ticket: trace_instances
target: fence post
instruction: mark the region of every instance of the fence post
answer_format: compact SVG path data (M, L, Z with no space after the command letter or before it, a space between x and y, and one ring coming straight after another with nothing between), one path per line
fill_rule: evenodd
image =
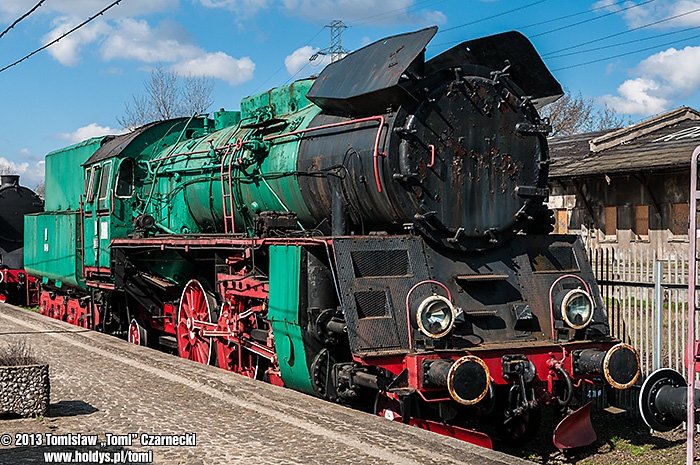
M663 291L662 287L663 275L663 262L657 258L654 253L653 269L654 285L654 308L653 331L652 354L653 352L652 363L652 372L661 368L661 364L663 344Z

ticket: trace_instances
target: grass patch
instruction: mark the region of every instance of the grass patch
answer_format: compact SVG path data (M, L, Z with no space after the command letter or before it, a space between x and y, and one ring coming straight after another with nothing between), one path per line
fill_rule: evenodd
M16 366L33 365L39 363L34 354L33 348L27 342L25 339L15 338L6 343L4 346L0 347L0 366Z

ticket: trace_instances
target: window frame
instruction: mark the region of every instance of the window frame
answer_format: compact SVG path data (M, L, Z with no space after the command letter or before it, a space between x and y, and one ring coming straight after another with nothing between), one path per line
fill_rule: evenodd
M125 158L120 161L119 167L116 172L115 185L115 197L123 199L127 199L132 197L135 193L135 172L136 164L134 158ZM122 172L122 167L126 161L131 164L131 182L129 183L130 189L129 195L119 195L119 189Z
M110 160L105 162L101 165L100 184L98 191L98 200L106 200L109 196L109 179L111 175L111 169L113 162ZM105 186L104 193L104 197L102 190L103 186ZM105 182L103 183L103 179Z
M86 203L93 203L96 199L98 193L99 187L99 175L101 171L101 167L99 164L95 164L89 169L90 175L87 186L86 199ZM95 182L98 178L97 185L95 185Z

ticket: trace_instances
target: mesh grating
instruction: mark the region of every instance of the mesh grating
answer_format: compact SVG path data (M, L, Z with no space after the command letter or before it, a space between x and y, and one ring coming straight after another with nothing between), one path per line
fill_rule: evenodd
M390 276L405 276L409 274L409 267L408 250L373 250L355 251L351 252L354 273L356 278Z
M386 291L362 291L354 293L355 297L357 310L359 319L375 317L382 317L388 315L388 303Z
M343 296L343 311L346 320L351 349L355 355L380 355L394 353L408 348L408 325L405 309L406 295L413 285L429 278L423 242L419 238L406 236L382 237L370 237L337 238L333 240L340 290Z

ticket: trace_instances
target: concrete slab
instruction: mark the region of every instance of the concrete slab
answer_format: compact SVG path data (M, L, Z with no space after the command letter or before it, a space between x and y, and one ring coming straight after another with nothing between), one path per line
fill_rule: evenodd
M13 445L0 445L0 464L46 463L61 456L44 455L52 452L67 453L72 463L115 463L198 464L455 464L486 465L525 464L529 462L347 408L287 389L273 386L147 348L135 346L119 339L54 320L21 308L0 303L0 344L14 337L24 338L34 347L37 357L50 363L51 407L48 417L33 419L0 419L0 443L7 434ZM155 444L169 440L167 434L188 444L178 446ZM97 446L81 445L97 436ZM25 439L23 444L17 444L16 439Z

